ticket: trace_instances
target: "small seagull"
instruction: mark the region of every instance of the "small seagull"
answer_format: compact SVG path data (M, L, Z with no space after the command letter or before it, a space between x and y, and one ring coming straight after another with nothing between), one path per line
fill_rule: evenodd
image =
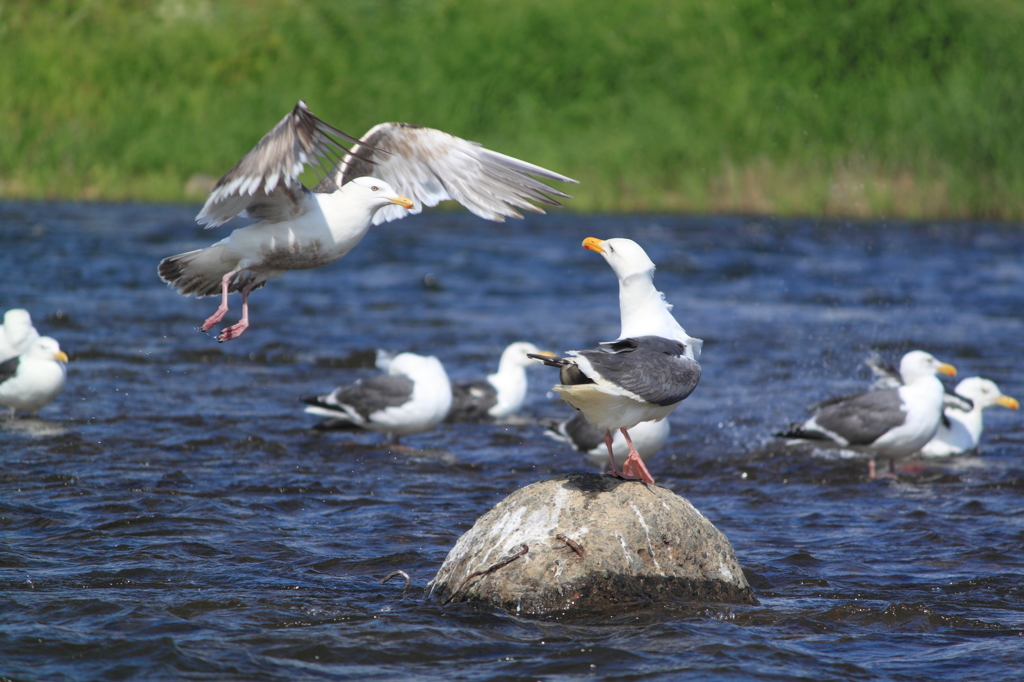
M34 340L27 351L16 357L0 363L0 406L8 408L12 418L18 410L33 415L50 403L58 396L65 385L67 356L61 349L57 341L50 337L42 336Z
M207 227L216 227L239 215L260 220L251 226L239 228L212 246L163 259L157 268L161 278L184 295L221 296L221 305L200 327L205 332L221 321L228 310L228 295L238 290L242 298L242 320L222 330L217 339L222 342L237 338L249 327L248 298L251 292L290 270L317 268L337 261L358 244L371 226L395 220L446 200L457 200L478 216L501 223L507 217L522 218L518 209L544 213L535 203L560 206L553 197L570 197L535 178L575 183L572 179L437 130L401 123L379 123L359 140L321 121L300 101L260 142L217 182L196 220ZM308 163L318 174L338 157L342 157L311 191L297 180ZM333 138L353 144L351 151Z
M3 315L3 324L0 328L0 362L16 357L27 351L39 337L38 331L33 326L29 312L23 309L10 309Z
M663 420L696 388L701 372L698 362L702 341L689 336L671 314L671 307L652 283L655 266L642 247L632 240L586 238L582 246L603 255L619 279L621 332L618 340L601 343L596 350L568 351L566 359L530 356L560 370L560 384L553 387L566 402L583 413L587 420L605 430L605 439L612 475L654 483L627 431L641 422ZM614 459L612 430L620 430L629 448L629 453L620 473Z
M461 381L453 384L453 404L446 421L451 422L481 421L491 419L501 419L518 412L524 402L528 388L526 368L535 364L528 355L532 354L554 357L553 353L542 351L532 343L520 341L507 346L500 357L498 371L482 380Z
M573 417L564 420L551 419L542 421L546 428L544 435L558 442L567 444L577 451L583 453L590 462L604 471L609 463L604 437L605 431L588 421L582 412L577 412ZM645 464L658 454L667 441L671 430L668 418L658 421L643 421L630 429L630 436L634 446L641 459ZM627 458L629 448L621 432L617 430L613 435L613 456L617 458Z
M435 356L423 356L407 352L391 357L378 354L377 366L385 370L385 374L359 380L350 385L340 387L327 395L304 398L306 412L328 418L318 428L353 428L385 434L387 445L397 444L400 437L430 430L443 421L452 405L451 384L441 363Z
M792 440L825 441L846 448L871 454L869 473L874 478L874 456L881 455L891 458L904 457L917 451L935 435L942 417L945 389L936 376L937 371L954 377L957 371L953 366L939 361L927 352L916 350L903 355L898 371L903 385L833 399L820 403L815 415L801 424L791 424L787 430L775 435Z
M922 455L929 457L946 457L973 450L978 447L983 429L983 420L982 413L984 409L997 405L1012 409L1019 409L1019 403L1016 399L1002 394L996 382L980 377L968 377L959 382L955 388L955 393L969 401L972 407L966 410L947 404L944 409L943 418L934 437L921 450Z

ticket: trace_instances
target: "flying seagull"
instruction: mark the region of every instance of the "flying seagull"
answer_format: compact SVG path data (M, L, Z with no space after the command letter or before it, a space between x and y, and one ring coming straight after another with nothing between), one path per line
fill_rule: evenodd
M67 356L61 349L57 341L50 337L42 336L34 340L26 351L20 355L0 363L0 406L8 408L12 416L18 411L34 414L54 400L65 385Z
M561 420L554 419L542 420L546 428L544 435L558 442L567 444L577 451L583 453L591 463L603 470L607 468L609 461L604 440L604 430L588 421L582 412L578 412L570 418ZM671 430L668 418L658 421L641 422L630 429L630 436L634 446L641 459L645 463L658 454L667 441ZM612 449L614 457L626 457L628 453L628 446L621 432L617 431L613 435Z
M627 431L641 422L663 420L696 388L701 372L698 362L702 341L689 336L670 313L671 307L653 284L654 264L641 247L632 240L586 238L582 246L603 255L619 279L621 331L618 340L601 343L596 350L568 351L566 358L532 357L560 369L560 384L553 387L568 404L582 412L588 421L605 430L605 439L612 475L654 483ZM620 473L615 463L611 430L619 430L627 443L629 454Z
M544 213L535 203L558 206L556 198L570 197L536 178L572 183L576 180L497 152L438 130L401 123L381 123L358 140L318 119L301 100L260 142L217 182L196 220L207 227L216 227L239 215L260 220L251 226L239 228L212 246L163 259L157 269L161 278L184 295L221 296L221 306L200 327L205 332L221 321L228 309L228 294L237 291L242 295L242 316L239 322L223 329L217 339L222 342L237 338L249 327L248 294L289 270L317 268L337 261L357 245L371 226L398 219L448 199L456 200L478 216L502 223L506 217L522 218L518 209ZM297 180L307 163L319 172L341 157L311 191ZM349 150L335 137L352 144Z
M517 412L524 402L528 388L526 368L535 364L527 354L554 356L551 352L542 351L532 343L520 341L508 345L501 354L497 372L489 375L484 379L457 382L452 385L453 403L446 421L451 422L482 421L490 419L502 419Z
M776 435L782 438L811 441L824 441L857 451L894 458L907 456L917 451L935 435L942 417L945 389L936 376L937 371L952 376L957 372L953 366L939 361L927 352L917 350L904 354L899 370L902 386L875 390L822 402L814 416L801 424L791 424L787 430ZM874 470L872 458L870 468L873 477Z
M423 356L407 352L390 358L379 354L377 365L387 373L357 381L353 384L340 387L327 395L304 398L306 412L327 418L319 428L354 428L385 434L387 444L397 444L399 437L430 430L443 421L451 406L452 394L449 379L440 361L435 356Z

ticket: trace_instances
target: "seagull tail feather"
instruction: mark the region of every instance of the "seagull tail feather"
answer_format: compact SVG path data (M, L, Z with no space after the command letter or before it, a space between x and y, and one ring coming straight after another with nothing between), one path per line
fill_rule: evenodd
M209 247L180 254L163 259L158 266L158 272L162 280L185 296L194 295L198 297L221 295L221 278L232 270L233 262L222 259L224 248L224 244L216 244ZM243 272L232 280L228 291L234 292L252 280L251 273Z

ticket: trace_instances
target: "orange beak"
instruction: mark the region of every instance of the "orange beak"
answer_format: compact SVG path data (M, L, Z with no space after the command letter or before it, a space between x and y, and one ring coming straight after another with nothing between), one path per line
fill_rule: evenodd
M586 249L599 253L605 253L603 246L603 240L592 237L588 237L583 241L582 246Z

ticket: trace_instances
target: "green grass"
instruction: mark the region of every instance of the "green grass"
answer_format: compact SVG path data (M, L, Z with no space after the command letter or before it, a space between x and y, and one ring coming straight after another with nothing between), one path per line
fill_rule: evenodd
M746 0L632 1L620 0L433 0L275 0L49 1L0 1L0 196L167 200L200 199L186 192L186 181L197 174L221 175L301 98L322 118L357 136L380 120L399 120L434 126L581 179L570 207L583 210L742 211L788 214L941 216L1022 219L1024 211L1024 3L1007 0Z

